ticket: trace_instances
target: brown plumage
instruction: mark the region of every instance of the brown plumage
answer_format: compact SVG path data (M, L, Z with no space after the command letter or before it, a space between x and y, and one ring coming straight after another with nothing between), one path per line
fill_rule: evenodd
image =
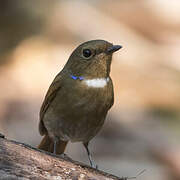
M38 148L59 154L63 153L68 142L68 141L77 142L79 141L83 143L86 148L91 165L93 165L88 146L89 141L98 133L104 123L105 118L114 101L113 86L112 81L109 75L110 73L110 68L112 57L112 53L121 48L120 46L114 46L109 42L101 40L92 40L94 41L89 41L82 44L74 50L64 68L55 78L50 86L40 111L40 117L39 128L40 134L44 136Z

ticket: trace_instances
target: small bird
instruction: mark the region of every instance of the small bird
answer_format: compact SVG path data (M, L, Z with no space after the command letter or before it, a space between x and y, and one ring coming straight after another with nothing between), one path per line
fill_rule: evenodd
M104 40L91 40L80 45L73 51L64 67L60 73L58 73L48 90L40 110L40 114L39 131L42 136L44 136L38 148L47 151L57 154L63 154L67 145L68 141L75 142L82 142L87 152L91 167L97 167L94 163L88 147L90 141L99 131L103 125L108 111L112 106L114 102L113 84L110 75L110 69L112 58L112 54L123 47L119 45L114 45Z

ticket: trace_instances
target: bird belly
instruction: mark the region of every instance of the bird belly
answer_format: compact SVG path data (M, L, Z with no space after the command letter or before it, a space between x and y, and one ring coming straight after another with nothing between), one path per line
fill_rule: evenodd
M103 89L90 89L86 88L81 90L74 88L72 92L68 89L64 90L64 95L62 90L57 96L53 102L54 105L49 107L44 119L44 123L47 128L48 126L48 133L52 136L60 139L66 141L70 141L74 142L78 141L87 142L95 136L101 128L104 123L105 118L109 108L109 95L106 93L107 89L101 90ZM51 116L51 120L47 120L50 118ZM48 113L50 116L48 117ZM55 105L58 104L58 106Z

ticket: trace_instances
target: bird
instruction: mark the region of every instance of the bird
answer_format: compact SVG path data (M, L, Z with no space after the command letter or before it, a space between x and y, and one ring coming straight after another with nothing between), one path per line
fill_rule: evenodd
M73 51L64 67L56 76L49 88L43 102L40 110L39 131L42 136L44 136L38 147L39 149L56 154L63 154L69 141L72 142L82 142L86 150L91 167L97 168L92 158L89 148L89 142L99 132L103 125L107 114L114 102L114 95L113 84L110 74L110 72L113 52L114 53L123 47L120 45L114 45L107 41L98 39L88 41L81 44Z

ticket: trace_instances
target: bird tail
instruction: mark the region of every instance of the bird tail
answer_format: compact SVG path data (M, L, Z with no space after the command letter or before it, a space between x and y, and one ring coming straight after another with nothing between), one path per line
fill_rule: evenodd
M38 147L39 149L47 151L53 153L54 151L54 143L52 139L47 135L45 135L42 140ZM60 154L64 153L66 146L68 142L67 141L63 141L59 140L56 145L56 154Z

